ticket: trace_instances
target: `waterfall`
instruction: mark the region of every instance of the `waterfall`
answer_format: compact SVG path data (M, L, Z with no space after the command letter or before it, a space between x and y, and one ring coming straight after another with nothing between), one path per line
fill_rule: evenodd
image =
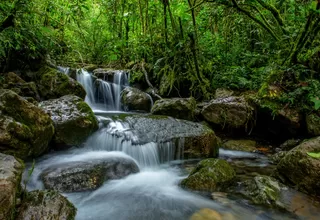
M119 70L115 71L113 79L113 82L107 81L100 79L98 79L90 73L83 69L77 70L77 81L82 84L84 88L87 93L85 100L90 106L94 110L122 111L121 102L121 92L125 86L129 85L127 73L125 71ZM104 75L104 79L106 78Z
M163 163L169 162L175 160L175 143L171 142L166 142L160 143L154 142L144 143L140 142L138 135L136 135L134 130L132 130L127 122L123 122L118 120L114 122L111 118L107 118L102 116L97 116L100 123L100 129L87 140L86 144L86 148L95 151L121 151L135 159L141 167L156 167Z
M58 71L59 71L67 75L69 75L70 69L69 67L65 67L59 66L57 67Z
M92 76L91 75L91 74L86 71L82 69L81 69L77 71L77 80L84 88L87 94L85 98L85 100L90 107L94 108L95 103L96 105L95 94L95 89Z

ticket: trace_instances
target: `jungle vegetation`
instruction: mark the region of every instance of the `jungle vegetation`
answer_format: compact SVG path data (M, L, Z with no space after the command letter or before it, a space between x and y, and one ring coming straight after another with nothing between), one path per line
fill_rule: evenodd
M199 99L210 99L216 88L227 88L239 91L259 91L260 97L267 97L285 105L297 106L309 109L320 109L320 74L320 0L66 0L0 0L0 72L15 70L34 70L49 57L60 65L82 67L91 64L120 68L129 68L134 70L131 81L145 81L144 73L146 69L151 80L159 89L161 96L193 96Z

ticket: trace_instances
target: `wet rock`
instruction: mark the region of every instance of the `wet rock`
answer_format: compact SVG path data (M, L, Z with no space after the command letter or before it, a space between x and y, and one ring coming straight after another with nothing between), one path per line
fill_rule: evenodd
M130 174L139 172L139 169L136 163L132 159L126 158L118 158L115 157L107 159L94 161L82 162L73 162L57 165L56 167L52 167L44 171L42 175L42 179L44 183L46 189L53 189L62 192L76 192L96 189L102 185L106 181L114 179L119 179L124 177Z
M251 180L245 181L242 185L243 188L240 193L249 199L255 204L262 205L275 208L284 209L285 209L285 205L281 200L281 191L286 189L285 188L282 184L281 184L277 182L277 180L271 177L265 176L256 176Z
M315 136L319 136L320 134L320 111L316 112L318 113L312 113L306 116L306 120L307 130L310 135Z
M138 89L130 87L127 87L122 91L121 96L121 101L124 106L125 109L129 111L141 111L150 112L151 107L152 103L152 99L151 96L146 93L143 92Z
M40 108L27 101L10 90L0 90L0 151L4 153L16 156L19 158L24 159L31 156L36 157L45 152L48 148L48 144L53 136L54 130L53 123L48 114L47 114Z
M284 158L287 153L287 151L280 151L271 156L270 160L271 158L271 160L274 164L278 164L281 160L282 159Z
M204 208L193 214L190 218L190 220L223 220L223 219L222 215L218 212L214 210L208 208Z
M232 97L215 99L210 101L208 105L204 107L201 113L205 120L214 124L219 125L224 128L224 127L237 128L241 128L246 127L250 120L252 120L254 113L254 108L242 97L236 97Z
M151 110L152 114L160 115L164 115L171 116L175 118L183 119L191 121L193 121L195 116L196 103L195 99L191 97L192 98L179 98L163 99L156 101L154 105Z
M319 183L320 175L320 159L312 157L307 153L316 153L320 152L320 137L315 137L317 138L310 139L303 142L299 145L288 152L278 164L277 167L277 171L276 175L281 179L295 185L298 189L309 193L315 195L320 195L320 181Z
M256 142L252 140L230 140L222 144L222 148L224 148L226 149L240 151L253 152L257 150L256 147Z
M86 95L86 93L82 85L73 79L69 77L65 74L60 72L59 71L48 67L43 67L45 68L40 69L38 73L36 74L38 74L40 78L37 82L38 89L40 94L41 98L45 100L59 98L66 95L72 94L84 99Z
M222 88L217 88L219 89L216 89L214 98L217 99L222 98L226 98L234 95L235 92L234 91Z
M0 153L0 219L6 219L11 220L14 216L16 203L16 199L19 197L21 176L24 168L23 162L16 160L13 156L7 155Z
M129 124L130 130L137 138L132 140L134 144L145 144L150 142L165 143L169 142L174 143L175 151L175 159L181 159L182 154L184 159L191 158L200 158L217 157L218 153L218 140L214 132L206 126L199 123L176 119L166 116L152 115L148 116L136 115L129 115L127 116L121 116L123 121Z
M229 163L224 160L220 159L215 159L211 158L200 161L188 177L181 182L181 186L192 190L209 191L214 191L225 187L229 185L233 180L236 174L234 170L229 164Z
M96 118L90 107L80 98L74 95L67 95L57 99L53 99L41 102L39 105L42 109L50 115L53 121L55 129L54 142L58 145L76 145L80 144L91 134L98 129L98 123Z
M125 73L127 73L127 72L123 70L118 70L107 68L97 68L99 69L94 69L93 71L93 75L96 77L105 81L114 82L114 77L116 73L120 73L118 72L121 71Z
M75 219L76 213L77 211L73 204L68 201L65 197L54 191L40 191L36 190L38 191L33 191L28 193L26 198L19 209L19 212L16 219L21 220L31 219L29 220L37 219L41 219L64 220L71 220Z
M8 72L10 73L3 74L3 78L0 84L0 88L3 89L9 89L13 91L19 95L25 97L30 97L38 101L40 100L40 97L37 90L36 84L33 82L26 82L13 72Z
M275 150L279 151L288 151L300 144L302 140L298 139L290 139L286 141L282 144Z

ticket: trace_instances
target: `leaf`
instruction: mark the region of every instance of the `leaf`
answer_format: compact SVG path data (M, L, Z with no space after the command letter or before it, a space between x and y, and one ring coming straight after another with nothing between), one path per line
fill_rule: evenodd
M318 97L314 97L316 98L312 98L311 101L314 102L314 109L316 110L320 109L320 101Z
M313 158L320 159L320 152L314 153L316 152L307 152L308 156L312 157Z

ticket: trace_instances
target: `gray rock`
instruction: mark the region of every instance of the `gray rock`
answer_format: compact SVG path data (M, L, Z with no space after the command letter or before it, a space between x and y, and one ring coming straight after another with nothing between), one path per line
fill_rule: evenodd
M149 112L152 106L152 99L150 95L141 91L141 90L135 88L129 87L127 87L122 91L121 96L121 101L124 106L125 109L129 111L142 111Z
M0 219L5 219L12 220L14 216L16 203L16 199L19 197L20 187L21 176L24 168L24 166L22 162L16 160L13 156L7 155L0 153Z
M294 184L298 189L314 195L320 195L320 159L312 157L307 153L316 153L320 152L320 137L315 137L317 138L310 139L303 142L299 145L288 152L280 161L277 166L277 170L276 174L280 179L288 181L289 184Z
M76 213L77 211L73 204L68 201L65 197L54 191L40 191L36 190L38 191L33 191L28 193L21 206L19 209L19 212L16 218L18 220L24 220L29 219L27 220L39 219L62 220L71 220L75 219Z
M101 186L105 181L115 179L119 179L124 177L130 174L139 172L139 169L137 165L134 160L127 158L113 158L115 157L107 159L94 161L80 162L73 162L62 164L57 165L56 167L52 167L44 171L42 175L42 179L44 183L46 189L53 189L62 192L76 192L81 191L92 190L97 188Z
M128 73L124 70L118 70L107 68L97 68L99 69L94 69L93 71L93 75L96 77L105 81L114 82L114 75L120 71L122 71L126 73Z
M222 98L211 100L209 104L203 108L201 113L205 120L214 124L219 125L224 128L224 127L239 128L247 127L248 122L253 119L254 113L254 108L242 97L230 97L226 98Z
M91 134L98 129L98 123L96 118L90 107L80 98L76 96L72 95L67 95L57 99L53 99L39 103L39 107L40 107L51 116L51 118L53 121L55 129L54 142L58 145L76 145L80 144Z
M40 108L27 101L10 90L0 90L0 147L1 145L0 151L8 154L16 156L22 159L26 158L30 156L36 157L45 152L48 148L48 144L53 136L54 130L53 123L48 114L47 114Z
M220 159L216 159L211 158L200 161L187 178L182 181L181 184L182 187L194 190L209 191L215 191L225 187L229 185L234 179L236 174L234 170L227 161Z
M271 177L265 176L257 176L252 179L253 180L248 180L243 183L242 185L243 189L241 190L241 194L242 194L249 199L255 204L257 204L281 209L285 209L285 205L281 200L281 190L285 190L285 186L277 182L277 180Z
M151 114L172 116L172 117L186 120L193 121L195 116L196 104L196 103L195 99L191 97L192 98L179 98L163 99L156 101L151 111L153 113Z
M303 141L299 139L289 139L279 146L279 150L284 151L288 151L300 144Z
M166 116L152 115L148 116L136 115L130 115L121 117L123 121L129 124L130 130L137 138L131 141L135 144L143 144L151 142L164 143L170 142L175 144L175 159L181 159L181 153L183 152L184 158L201 158L216 157L218 154L218 140L214 132L206 126L199 123L176 119Z

